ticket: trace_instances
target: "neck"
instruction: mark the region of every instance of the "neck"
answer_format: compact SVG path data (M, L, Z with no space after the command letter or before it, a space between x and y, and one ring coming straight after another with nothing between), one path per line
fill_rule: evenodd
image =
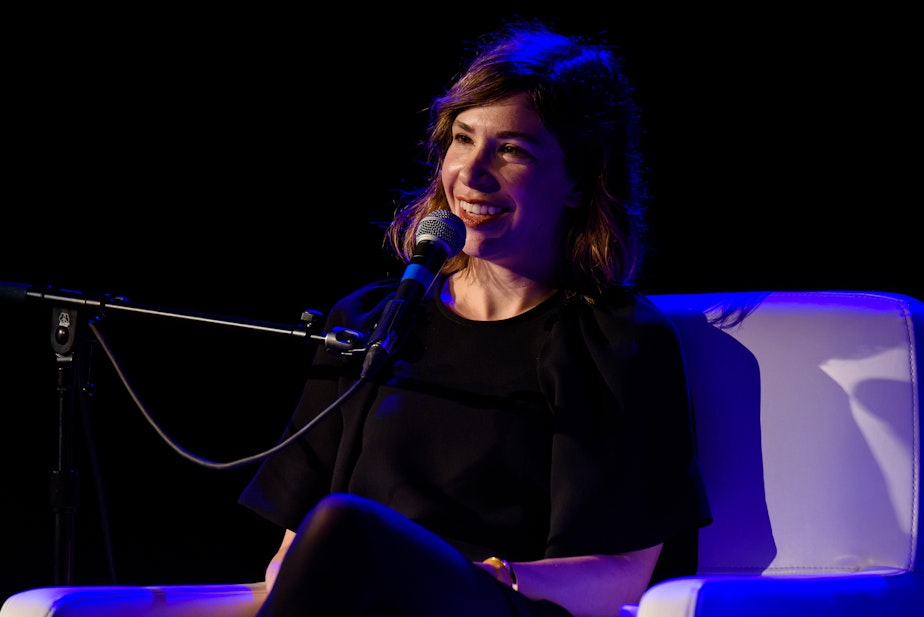
M558 287L549 282L539 281L494 268L469 267L446 278L440 293L440 300L453 312L468 319L482 321L493 321L511 318L530 310L550 297L557 291Z

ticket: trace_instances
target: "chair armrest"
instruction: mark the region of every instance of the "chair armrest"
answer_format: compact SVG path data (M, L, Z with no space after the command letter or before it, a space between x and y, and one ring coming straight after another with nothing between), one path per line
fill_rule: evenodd
M912 607L924 605L924 574L899 570L849 573L826 576L814 575L798 576L705 576L674 579L653 586L642 597L637 610L637 617L771 617L816 617L820 615L836 615L840 617L907 616Z
M9 597L0 608L0 617L253 617L266 597L265 582L249 584L181 585L155 586L85 586L36 588L17 593Z

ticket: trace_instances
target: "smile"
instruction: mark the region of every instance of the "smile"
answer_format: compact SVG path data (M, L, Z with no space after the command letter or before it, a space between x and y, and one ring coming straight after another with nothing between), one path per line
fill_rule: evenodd
M489 215L495 215L504 212L504 209L497 206L471 203L464 201L460 201L460 208L469 214L482 216Z

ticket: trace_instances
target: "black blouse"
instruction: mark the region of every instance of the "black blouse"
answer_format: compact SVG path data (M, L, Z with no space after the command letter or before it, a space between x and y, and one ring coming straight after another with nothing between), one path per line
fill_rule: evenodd
M349 491L382 502L440 535L473 561L497 554L515 561L586 554L612 554L666 542L655 579L695 573L696 529L712 520L696 460L685 371L676 333L670 321L642 295L621 289L594 303L560 293L526 313L508 320L480 322L459 318L434 297L423 301L409 336L390 363L291 446L266 459L238 501L285 529L296 529L307 512L324 494ZM301 400L283 437L287 437L327 408L357 380L362 363L361 354L348 355L318 347ZM327 332L338 326L369 333L398 282L389 279L366 286L336 303L325 326Z

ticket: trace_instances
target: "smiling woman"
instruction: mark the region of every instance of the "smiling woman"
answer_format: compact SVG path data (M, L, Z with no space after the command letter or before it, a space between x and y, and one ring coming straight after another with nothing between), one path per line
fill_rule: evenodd
M528 95L522 93L458 113L453 128L453 137L443 160L441 177L446 198L468 229L464 251L468 259L468 266L447 280L442 299L454 312L466 318L485 321L515 317L550 297L559 286L565 262L562 254L574 209L581 207L581 192L566 172L564 152L553 134L547 130ZM511 287L506 303L485 302L482 293L483 280L493 278L491 272L496 266L516 277L503 283Z
M14 3L6 5L6 174L4 241L0 243L0 279L126 296L138 302L295 324L305 307L328 312L333 302L374 276L398 276L403 262L383 258L381 223L392 215L393 195L428 178L414 147L429 118L420 112L456 72L478 35L524 3L467 2L465 16L432 28L395 17L394 6L333 8L323 15L243 8L120 4L118 9ZM915 80L918 19L894 6L837 11L802 6L798 14L741 9L730 28L726 8L686 2L666 12L656 3L615 3L605 16L591 3L543 9L530 2L528 13L546 13L561 32L601 33L617 43L644 115L644 147L653 202L645 217L653 247L637 277L639 291L655 294L716 289L889 289L924 298L924 277L919 276L921 231L912 221L918 162L907 154L919 124ZM266 560L279 547L279 528L233 503L254 470L195 473L151 435L99 355L91 413L115 553L114 574L107 565L91 465L81 458L82 491L75 570L79 582L182 583L262 579ZM112 341L139 362L132 374L151 383L174 423L228 453L247 453L275 440L293 405L289 387L300 393L306 349L284 347L162 323L155 329L134 321L107 325ZM54 531L47 483L57 435L47 308L0 302L5 432L18 438L1 454L9 488L0 497L7 522L0 540L8 567L0 579L0 596L51 581ZM487 341L472 367L507 346L500 333ZM450 340L444 349L455 368L458 347ZM76 429L78 454L87 456L82 430ZM316 36L320 22L334 38ZM216 427L241 433L218 437Z
M413 263L420 223L439 210L458 216L466 231L462 251L448 258L417 308L405 340L379 371L367 376L359 358L317 351L302 397L282 438L298 440L265 460L239 500L281 528L282 541L265 574L269 592L260 617L294 614L507 615L525 617L611 615L663 578L695 572L697 530L711 519L694 451L684 363L671 321L633 287L644 256L646 195L638 139L637 110L619 58L604 44L561 34L538 22L513 22L486 37L466 71L432 104L428 140L429 179L419 191L408 193L384 233L387 244L402 261ZM388 278L363 286L336 302L324 329L344 327L370 333L391 315L400 281Z

